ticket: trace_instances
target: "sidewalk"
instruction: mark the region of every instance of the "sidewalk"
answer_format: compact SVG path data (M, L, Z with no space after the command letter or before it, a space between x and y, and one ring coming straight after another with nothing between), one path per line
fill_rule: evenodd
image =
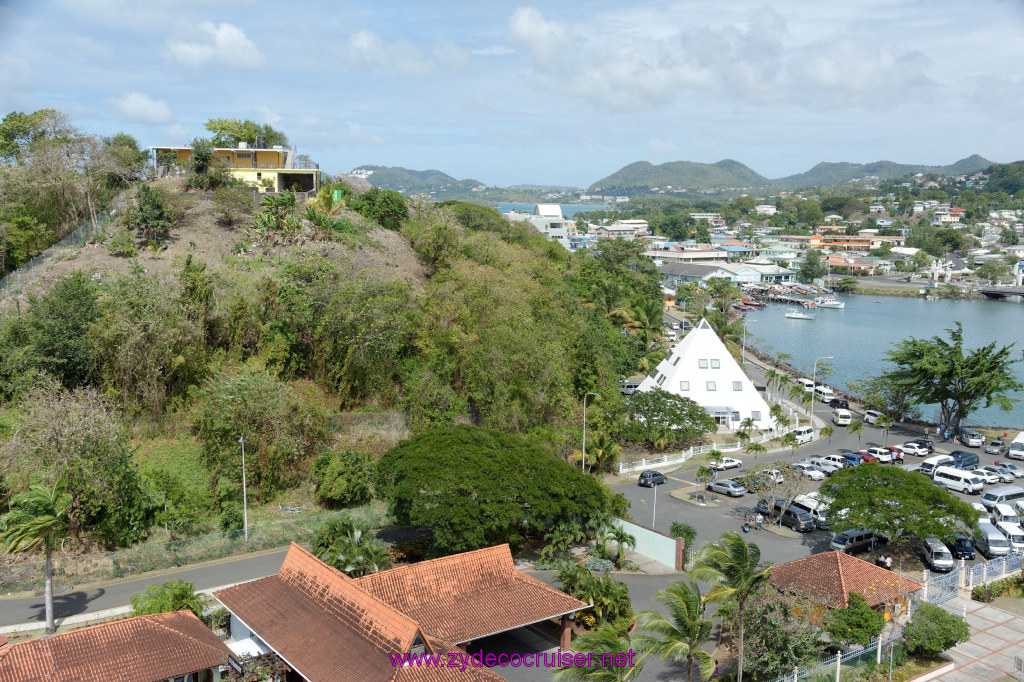
M946 652L946 656L956 664L956 669L935 679L945 682L993 682L1007 676L1014 676L1014 656L1024 656L1024 618L984 603L956 598L941 605L943 609L957 615L965 616L971 630L971 639Z

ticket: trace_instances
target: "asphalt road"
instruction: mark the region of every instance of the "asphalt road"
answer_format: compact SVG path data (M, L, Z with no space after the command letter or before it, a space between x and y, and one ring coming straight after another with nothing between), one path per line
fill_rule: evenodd
M97 588L55 595L54 600L55 617L59 619L75 615L128 605L132 595L142 592L151 584L160 584L167 580L178 579L194 583L196 589L201 590L254 579L277 573L284 559L286 548L276 552L254 556L249 555L216 563L154 576L140 578ZM23 599L0 599L0 625L10 625L29 622L45 622L45 608L42 596Z

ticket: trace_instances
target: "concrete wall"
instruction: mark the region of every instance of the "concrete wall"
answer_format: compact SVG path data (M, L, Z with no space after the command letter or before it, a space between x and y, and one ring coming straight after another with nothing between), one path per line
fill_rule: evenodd
M636 538L636 546L633 551L656 561L677 571L683 570L685 541L681 538L674 538L649 529L632 522L619 518L615 518L614 523L623 528Z

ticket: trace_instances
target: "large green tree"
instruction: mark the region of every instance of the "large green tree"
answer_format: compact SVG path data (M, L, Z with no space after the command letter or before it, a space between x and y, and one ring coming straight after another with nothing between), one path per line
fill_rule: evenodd
M98 292L94 284L79 270L69 277L59 281L39 299L33 299L26 319L28 335L41 368L58 380L67 388L77 388L88 383L93 366L94 352L88 333L91 325L99 319Z
M956 321L954 328L946 330L949 336L948 340L937 336L927 339L912 338L896 343L894 349L887 353L887 360L894 366L881 374L880 378L893 386L893 390L925 404L938 404L941 410L940 422L958 430L963 420L975 410L996 405L1002 410L1011 411L1017 401L1008 394L1024 388L1012 372L1012 365L1021 360L1011 357L1012 346L998 346L995 341L974 350L964 348L962 324Z
M709 679L714 671L715 665L711 656L700 648L710 637L713 623L704 617L706 606L699 586L695 582L686 583L681 581L672 584L667 588L656 593L654 599L665 602L668 609L668 618L657 611L645 611L638 614L637 621L640 628L655 634L637 638L645 648L668 662L676 664L685 663L687 667L687 679L693 679L694 666L696 665L702 679Z
M701 406L691 399L679 396L656 387L654 390L634 393L628 404L629 415L642 439L652 442L667 428L678 438L684 440L691 440L716 429L716 422Z
M462 425L444 429L430 430L389 450L378 462L374 476L375 490L389 502L391 511L402 524L431 527L435 537L429 552L435 557L507 542L517 546L525 537L540 536L545 530L561 522L585 523L607 512L624 513L624 501L566 462L522 438L492 430Z
M866 527L887 537L890 545L903 548L914 539L930 536L948 538L960 531L972 536L977 526L977 514L971 506L948 492L937 487L924 475L894 467L871 463L836 472L822 484L820 491L822 498L829 500L826 516L832 520L832 530L837 531Z
M759 547L753 543L748 543L735 531L726 531L716 543L706 545L699 550L689 574L693 579L712 584L711 588L704 596L704 601L729 606L735 609L736 616L739 663L737 681L742 682L744 667L744 621L746 605L751 596L769 579L771 565L762 563Z
M47 635L56 632L53 603L53 576L52 553L67 532L67 517L72 504L72 498L59 483L50 487L34 483L28 491L17 495L11 500L11 509L0 520L0 540L8 553L33 552L41 547L44 551L44 604Z
M866 646L882 632L885 623L883 615L870 607L866 599L862 594L855 592L849 592L847 606L829 611L826 621L826 629L833 641L842 643L847 646L855 644Z
M275 129L268 124L261 124L247 119L243 120L235 118L215 118L207 121L203 126L213 134L212 141L216 147L234 147L239 142L246 142L251 146L255 145L259 136L266 137L267 148L276 145L288 145L287 136L282 132Z
M826 273L826 267L825 263L822 259L824 255L819 249L808 249L803 260L800 265L797 275L800 280L806 282L810 282L816 279L822 279Z

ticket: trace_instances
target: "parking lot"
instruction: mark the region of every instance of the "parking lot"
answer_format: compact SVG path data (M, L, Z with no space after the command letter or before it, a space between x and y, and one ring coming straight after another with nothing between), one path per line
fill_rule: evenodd
M696 464L691 463L675 471L662 471L668 475L668 482L653 488L639 487L636 482L639 471L634 475L631 482L618 485L615 490L624 494L631 502L631 515L636 522L659 531L668 534L673 521L686 521L698 530L697 545L714 541L726 530L741 531L744 515L754 516L758 497L752 493L736 498L706 493L707 505L703 506L671 497L673 491L694 492L697 488L694 479ZM836 426L831 445L826 438L797 449L759 455L758 463L781 460L787 463L783 473L787 476L796 475L787 464L807 458L867 449L872 446L899 444L923 435L921 431L896 426L891 429L887 440L881 430L866 424L860 437L846 434L844 428ZM764 559L773 563L780 563L830 549L831 532L818 529L811 532L796 534L786 529L784 534L751 530L747 539L758 543ZM935 455L961 450L978 454L981 466L1007 460L1005 455L997 456L984 453L984 447L969 447L960 443L944 443L930 435L935 442ZM755 462L753 456L742 452L728 454L744 462L741 467L719 472L719 480L743 475ZM901 571L912 576L922 570L923 565L907 560ZM981 494L969 495L950 492L968 503L980 501ZM1008 485L1024 485L1024 477L1011 484L1003 482L984 485L985 490ZM926 458L907 455L903 464L918 464ZM820 488L821 482L806 481L806 487L809 492ZM985 561L980 553L968 565Z

